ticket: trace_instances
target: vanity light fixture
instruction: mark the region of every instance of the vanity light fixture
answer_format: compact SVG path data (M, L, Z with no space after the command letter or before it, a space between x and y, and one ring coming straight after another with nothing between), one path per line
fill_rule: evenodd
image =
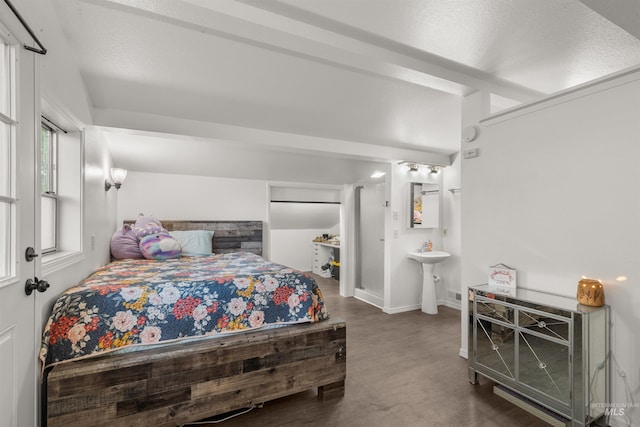
M105 191L110 191L111 187L115 187L118 191L125 179L127 175L127 170L119 168L111 168L110 173L112 182L105 180Z
M436 174L445 166L421 163L413 161L401 161L397 164L407 166L409 172L416 172L420 171L421 167L424 167L425 171L427 171L432 174Z

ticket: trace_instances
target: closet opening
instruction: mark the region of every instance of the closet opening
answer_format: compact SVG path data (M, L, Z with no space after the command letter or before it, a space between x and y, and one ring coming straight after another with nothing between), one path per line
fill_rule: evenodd
M269 218L269 235L270 259L274 262L290 266L302 271L308 271L328 279L336 279L336 286L340 280L341 260L343 258L340 231L341 219L340 188L312 188L273 186L270 189Z

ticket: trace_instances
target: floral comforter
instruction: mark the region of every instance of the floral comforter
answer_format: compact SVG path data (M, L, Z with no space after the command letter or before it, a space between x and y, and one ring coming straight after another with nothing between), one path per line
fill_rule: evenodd
M73 359L82 358L132 345L153 343L258 328L264 325L314 322L328 318L320 290L311 276L281 265L273 263L251 253L228 254L181 258L161 261L147 260L123 260L113 262L101 268L77 286L66 291L56 302L44 331L40 357L44 367Z

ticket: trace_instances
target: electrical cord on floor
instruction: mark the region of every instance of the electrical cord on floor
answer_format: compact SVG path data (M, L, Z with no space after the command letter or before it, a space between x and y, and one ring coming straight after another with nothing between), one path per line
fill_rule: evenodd
M256 408L261 408L265 405L262 403L254 405L246 408L239 412L231 414L224 418L217 420L200 421L192 422L180 425L179 427L182 427L194 425L198 425L215 424L224 422L236 417L242 415L246 414Z

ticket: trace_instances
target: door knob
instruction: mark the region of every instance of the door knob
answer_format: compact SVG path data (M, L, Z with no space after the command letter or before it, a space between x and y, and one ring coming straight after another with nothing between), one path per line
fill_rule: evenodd
M36 277L35 279L37 282L37 288L36 288L38 292L45 292L50 286L50 285L47 281L43 280L38 280Z
M44 292L51 286L48 282L44 280L39 280L36 276L33 280L28 278L25 284L25 291L26 295L31 295L34 290L36 290L39 292Z

